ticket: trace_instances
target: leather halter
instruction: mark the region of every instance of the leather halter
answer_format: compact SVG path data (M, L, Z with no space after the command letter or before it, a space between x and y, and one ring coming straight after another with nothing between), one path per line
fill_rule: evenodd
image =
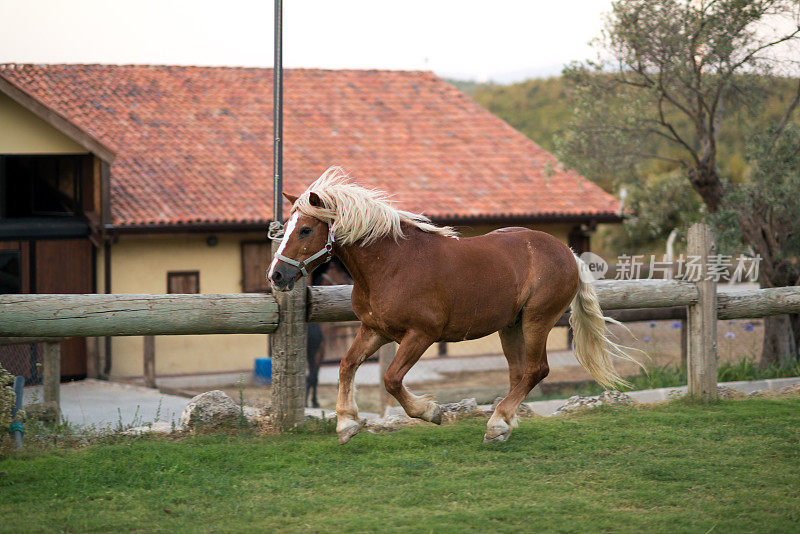
M328 238L326 244L323 249L322 249L305 260L299 261L292 259L277 253L275 254L275 258L288 264L297 267L301 272L303 276L307 276L308 274L306 267L321 256L325 255L325 258L322 263L329 261L332 257L332 249L334 242L334 236L332 231L329 226ZM288 236L284 236L286 239Z

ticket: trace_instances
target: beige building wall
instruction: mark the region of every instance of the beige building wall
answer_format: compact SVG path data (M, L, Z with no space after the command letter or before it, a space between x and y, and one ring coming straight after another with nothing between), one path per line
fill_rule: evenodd
M206 244L207 234L192 235L146 236L123 236L112 246L111 273L112 293L140 293L167 294L167 273L171 271L199 271L200 293L241 293L241 241L264 238L264 235L229 235L217 234L218 242L215 247ZM156 375L169 375L248 370L253 368L255 358L267 356L267 336L256 334L226 334L220 335L172 336L157 336L155 343ZM115 337L112 342L112 356L111 377L141 376L143 372L143 337ZM98 291L102 293L103 256L101 252L98 256Z
M86 154L88 151L4 94L0 93L0 135L0 154Z

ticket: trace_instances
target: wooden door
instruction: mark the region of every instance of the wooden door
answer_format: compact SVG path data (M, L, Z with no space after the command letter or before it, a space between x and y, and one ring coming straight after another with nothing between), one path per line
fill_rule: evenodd
M93 250L89 239L62 239L60 240L43 240L35 242L35 289L38 294L57 293L69 294L82 293L91 293L93 289ZM87 372L86 361L86 338L73 338L61 343L61 379L84 378Z
M0 241L0 293L30 293L30 247L28 241ZM28 383L40 383L40 373L36 363L40 360L37 345L0 345L0 365L13 375L23 376Z
M0 253L7 252L16 255L15 262L16 264L15 269L19 276L19 293L30 293L30 247L28 241L0 241Z

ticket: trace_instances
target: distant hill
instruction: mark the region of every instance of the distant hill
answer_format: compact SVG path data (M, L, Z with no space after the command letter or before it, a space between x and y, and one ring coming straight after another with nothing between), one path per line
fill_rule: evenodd
M480 104L549 151L555 151L554 138L563 132L572 119L573 111L569 96L569 89L561 77L543 78L508 85L486 84L447 80ZM719 149L722 172L735 180L742 179L747 169L744 152L747 126L744 118L752 116L766 124L776 124L783 113L796 87L796 80L785 78L774 78L761 77L749 80L755 92L777 87L778 91L762 106L757 109L732 108L729 112L739 118L727 123L720 136ZM611 185L601 177L586 176L607 188ZM657 169L660 173L666 170L662 164ZM654 148L666 151L666 145Z

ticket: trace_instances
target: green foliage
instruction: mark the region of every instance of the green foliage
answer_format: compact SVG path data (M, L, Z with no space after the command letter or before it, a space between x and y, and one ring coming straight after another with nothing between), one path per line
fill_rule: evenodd
M556 153L577 170L609 190L613 190L613 183L621 171L619 161L605 161L605 172L601 172L604 161L602 151L596 159L589 147L585 148L587 157L591 156L592 165L581 165L582 159L567 152L574 126L578 123L578 113L587 111L577 108L579 92L571 85L575 82L570 77L556 77L545 79L538 79L507 85L455 81L451 82L483 106L547 150ZM746 82L753 92L763 97L759 105L739 101L730 103L728 114L731 120L723 125L718 141L719 165L722 173L736 183L745 179L749 168L745 158L746 137L742 133L750 123L765 127L779 120L795 88L793 79L772 76L736 75L740 84ZM679 169L680 165L674 162L648 161L638 163L638 173L631 175L631 167L621 169L629 178L621 182L635 182L654 174L665 174ZM648 149L663 154L676 154L668 141L656 138L649 141ZM615 102L606 102L610 113L616 113ZM591 99L581 99L588 103Z
M477 86L472 89L471 97L490 111L504 120L539 144L545 149L552 152L555 148L554 143L556 136L561 134L573 115L573 109L567 103L567 87L561 77L532 80L510 85L489 84Z
M663 193L664 180L681 176L700 194L712 213L717 209L723 195L722 178L734 184L747 180L749 161L744 157L745 133L751 126L772 127L780 121L795 90L798 80L777 75L781 67L789 64L799 42L796 27L797 0L723 0L697 3L680 0L616 0L602 34L595 42L599 59L569 66L561 79L539 80L508 86L470 87L475 99L546 148L555 151L566 164L611 192L627 186L641 193L632 203L634 223L629 229L634 232L629 246L667 235L675 222L692 222L704 214L692 210L698 203L687 194L681 200L687 203L676 208L653 200ZM769 52L779 41L786 49L771 58ZM773 31L756 30L768 20Z
M2 448L2 441L6 440L11 419L12 408L14 407L15 399L15 395L13 389L13 381L14 377L9 373L0 364L0 448Z
M733 362L723 362L718 365L718 382L725 382L759 380L800 376L800 362L793 361L783 365L777 363L762 367L754 359L743 357ZM631 384L629 390L633 391L683 386L687 385L687 378L686 369L671 363L664 365L647 364L645 373L626 378ZM551 399L566 398L573 395L581 395L588 396L601 394L604 389L595 381L578 384L565 384L562 389L550 392L546 398Z
M761 367L754 360L747 358L742 358L735 362L724 362L718 366L718 382L728 382L748 380L780 378L800 376L800 362L794 361L784 365L773 363L765 367Z
M75 450L19 453L0 461L0 531L188 531L418 532L517 532L530 529L532 517L542 532L640 532L644 531L719 532L797 531L800 526L800 452L797 447L800 424L800 398L730 400L705 406L682 402L651 408L603 408L569 417L524 419L507 444L481 444L486 419L467 420L443 427L419 426L385 434L360 434L342 448L331 435L291 434L269 437L198 436L180 440L132 439Z
M672 229L683 230L695 222L702 219L705 213L704 203L679 171L648 176L641 181L630 184L626 189L627 194L624 200L625 209L629 216L624 223L628 235L627 248L641 248L645 245L653 245L666 239Z
M770 254L769 259L776 276L782 278L785 285L797 284L800 277L800 204L794 200L800 198L800 125L790 123L776 139L774 130L757 130L751 135L748 150L748 158L753 164L747 180L741 183L726 183L725 204L712 220L716 228L721 250L729 251L742 250L750 240L743 232L742 220L763 221L762 226L769 236L768 243L773 245L767 250L756 250L760 255Z

